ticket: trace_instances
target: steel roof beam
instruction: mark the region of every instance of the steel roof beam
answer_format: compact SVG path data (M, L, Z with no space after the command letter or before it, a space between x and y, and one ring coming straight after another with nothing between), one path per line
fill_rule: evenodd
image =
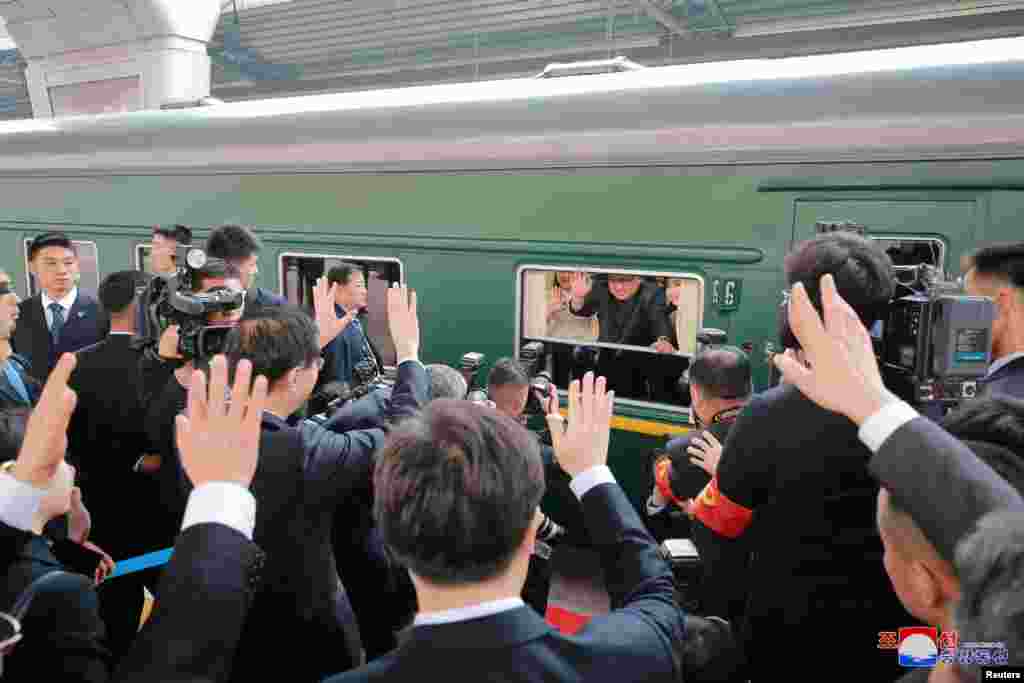
M656 2L655 0L632 0L634 5L648 14L660 24L673 34L685 38L693 37L694 32L682 24L678 18Z

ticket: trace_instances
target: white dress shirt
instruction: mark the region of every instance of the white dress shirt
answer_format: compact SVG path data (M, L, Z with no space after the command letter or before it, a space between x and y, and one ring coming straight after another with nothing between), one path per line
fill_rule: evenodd
M878 451L886 440L896 431L906 423L919 416L919 413L908 404L902 401L893 401L888 403L864 421L858 431L858 437L874 454Z
M53 314L50 308L50 303L58 303L63 309L64 322L68 323L70 311L76 301L79 288L75 287L60 300L53 300L45 291L41 292L41 301L45 316L47 327L52 329L53 319Z
M196 524L211 522L220 523L235 529L251 540L255 522L255 498L247 489L235 483L221 482L207 482L194 489L190 494L181 527L182 531ZM31 531L36 516L47 491L18 480L10 474L0 472L0 521L9 526L24 531Z
M422 612L417 614L413 621L413 626L450 623L469 620L492 615L522 607L526 604L518 597L511 597L475 604L464 607L432 612ZM601 484L616 482L609 468L605 465L599 465L591 468L579 474L570 481L570 487L576 496L581 499L591 489Z

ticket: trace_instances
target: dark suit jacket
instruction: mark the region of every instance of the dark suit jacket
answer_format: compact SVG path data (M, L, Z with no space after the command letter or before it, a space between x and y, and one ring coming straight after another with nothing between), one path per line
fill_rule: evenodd
M978 457L964 444L927 418L919 417L903 425L890 436L870 461L870 470L911 516L942 557L952 562L957 543L968 534L976 522L991 511L1008 507L1024 508L1024 501L1016 490Z
M263 570L265 556L256 545L234 529L217 523L204 523L189 527L178 537L173 555L163 574L159 589L159 596L153 612L129 653L117 668L114 679L118 683L150 683L157 680L175 683L199 683L228 680L237 644Z
M131 334L111 334L105 340L77 352L77 364L68 384L79 396L69 428L69 450L78 472L78 481L93 519L93 531L91 539L117 560L160 548L149 542L140 527L127 521L125 510L132 510L143 519L149 519L161 504L155 478L133 472L133 466L140 456L153 450L145 431L145 415L141 407L139 365L141 350L133 346Z
M37 594L22 622L23 640L5 660L5 680L75 681L102 682L108 679L112 658L103 643L105 631L99 612L99 603L90 578L77 574L62 577ZM52 571L65 569L54 555L44 537L0 524L0 556L3 568L3 579L0 585L0 604L5 611L10 609L20 593L35 580Z
M361 669L330 678L329 683L353 681L419 681L455 670L461 680L514 681L624 680L654 682L682 681L682 648L684 637L684 614L675 602L672 572L618 484L599 484L582 497L586 519L600 555L613 612L592 620L578 635L563 636L528 606L481 618L447 624L414 627L406 644Z
M332 518L339 503L353 498L365 500L372 487L373 454L384 442L384 432L378 429L335 434L307 421L296 428L268 413L263 420L259 463L251 489L260 507L253 539L268 552L264 583L257 595L237 650L232 681L252 681L281 665L282 641L288 643L288 680L309 681L360 664L360 640L350 601L339 579L331 543ZM415 411L428 397L429 384L424 367L409 361L400 365L391 408L395 417Z
M8 360L20 375L25 385L30 400L26 403L15 390L7 378L6 373L0 371L0 409L17 408L31 408L37 402L42 389L41 384L29 374L29 361L23 356L13 353Z
M877 485L868 472L869 449L858 439L856 426L845 417L818 407L791 385L783 385L754 396L735 421L725 445L716 477L719 495L699 501L696 519L716 533L729 536L722 511L753 510L752 521L740 537L748 537L753 553L746 623L741 635L756 678L788 676L792 668L779 653L800 642L804 664L824 665L832 638L853 643L882 623L916 623L905 611L892 590L882 562L883 550L876 528ZM844 662L844 669L865 680L894 680L899 673L895 657L870 654Z
M1024 400L1024 357L1019 357L1000 368L994 373L979 381L982 395L992 395L1001 394Z
M318 380L318 389L323 384L334 381L341 381L349 384L353 383L353 369L365 357L367 347L374 356L379 367L383 367L379 353L371 342L366 332L366 317L363 313L357 317L359 325L350 324L322 350L321 354L324 359L324 367ZM336 314L340 317L346 315L342 307L336 305Z
M21 302L19 306L19 318L12 340L13 347L20 354L28 358L30 365L30 373L41 382L45 381L61 354L67 352L74 352L98 342L106 337L110 327L108 318L95 298L79 290L75 301L62 328L58 348L53 348L40 293Z
M250 314L269 307L287 305L286 299L273 293L268 290L258 287L247 291L245 309L246 313Z

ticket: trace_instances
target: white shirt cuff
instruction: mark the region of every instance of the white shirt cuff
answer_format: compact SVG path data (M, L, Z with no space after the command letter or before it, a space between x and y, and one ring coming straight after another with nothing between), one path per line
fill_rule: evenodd
M182 531L194 525L204 523L221 523L242 533L247 539L252 540L255 524L256 500L249 490L236 483L215 481L205 483L194 489L189 497L183 519Z
M615 483L616 481L607 465L599 465L590 468L582 472L573 478L570 482L570 488L579 500L590 490L598 485L606 483Z
M858 431L858 437L874 454L878 451L886 440L899 428L920 415L910 405L902 401L894 401L887 404L864 421Z
M8 473L0 473L0 521L13 528L25 531L31 531L46 491L19 480Z

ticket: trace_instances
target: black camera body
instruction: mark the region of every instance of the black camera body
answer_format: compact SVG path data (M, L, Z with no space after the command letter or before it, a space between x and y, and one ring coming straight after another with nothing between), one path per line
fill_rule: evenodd
M149 300L145 302L148 327L156 332L156 342L169 325L179 325L179 336L178 351L186 360L210 358L223 350L226 336L234 324L209 324L206 319L209 314L234 310L244 306L244 292L232 291L225 288L218 288L202 293L196 292L200 284L198 274L209 260L203 250L187 245L178 245L177 256L178 269L175 274L167 278L156 277L151 285Z
M991 361L992 329L995 313L994 303L986 297L973 297L962 294L958 284L942 280L940 272L930 265L898 268L897 286L904 294L893 299L882 321L873 328L872 333L885 385L903 400L913 405L927 407L934 417L939 417L962 401L974 398L978 391L977 380L986 374Z

